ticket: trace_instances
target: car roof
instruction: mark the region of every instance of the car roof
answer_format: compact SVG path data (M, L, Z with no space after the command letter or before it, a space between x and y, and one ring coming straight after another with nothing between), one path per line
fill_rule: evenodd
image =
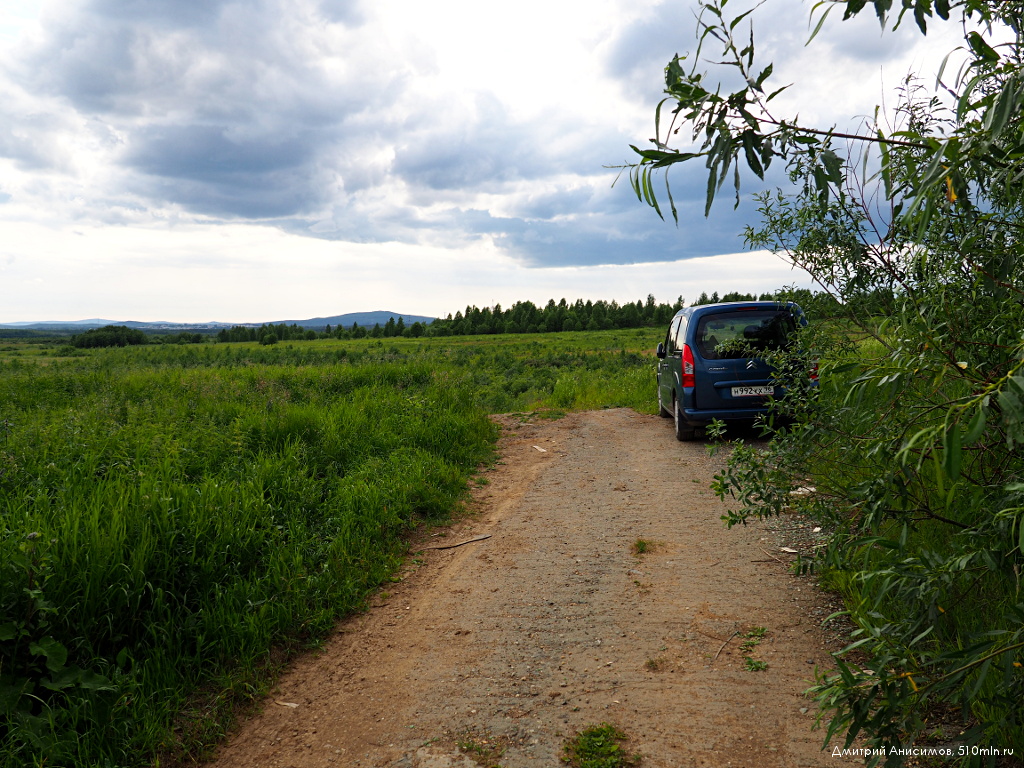
M695 313L702 314L706 312L733 309L776 309L787 308L801 313L800 307L792 301L783 301L770 300L766 301L748 301L726 302L690 306L679 310L674 317L681 316L688 316Z

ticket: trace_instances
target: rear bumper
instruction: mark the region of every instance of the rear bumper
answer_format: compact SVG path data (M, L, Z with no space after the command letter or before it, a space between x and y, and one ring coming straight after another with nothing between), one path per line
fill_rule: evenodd
M682 388L680 395L680 415L687 424L694 427L704 427L714 420L727 421L752 421L759 416L769 412L770 404L766 398L753 398L754 402L746 401L743 407L707 408L694 407L695 393L694 388Z
M754 408L734 409L721 409L713 410L685 408L681 409L681 414L688 425L696 427L705 427L713 420L730 421L751 421L764 414L769 412L769 407L758 407Z

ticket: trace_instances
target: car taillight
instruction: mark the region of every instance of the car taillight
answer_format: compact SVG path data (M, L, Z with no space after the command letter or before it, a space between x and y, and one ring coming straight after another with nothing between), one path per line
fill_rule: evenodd
M682 344L682 374L681 383L683 387L695 387L694 362L694 358L691 350L687 344Z

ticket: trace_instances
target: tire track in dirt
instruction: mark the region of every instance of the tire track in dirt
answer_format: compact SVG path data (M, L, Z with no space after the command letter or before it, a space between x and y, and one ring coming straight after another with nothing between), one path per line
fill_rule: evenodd
M707 487L721 460L708 458L702 445L675 442L669 422L623 409L573 414L555 422L525 423L503 418L502 459L478 494L478 511L440 536L425 535L415 547L457 542L486 533L492 537L450 550L423 550L369 612L343 622L321 651L299 660L283 677L261 713L242 725L211 764L219 768L304 768L315 766L426 768L476 765L455 746L459 742L502 747L501 766L557 766L564 738L580 728L608 721L625 730L646 766L835 766L812 727L814 706L802 697L817 666L829 663L827 641L810 617L823 601L807 580L794 577L764 554L769 534L758 525L726 531L719 519L725 509ZM741 652L742 635L758 625L769 631L758 647ZM768 663L767 671L747 671L743 655ZM632 553L638 538L654 544L646 554Z

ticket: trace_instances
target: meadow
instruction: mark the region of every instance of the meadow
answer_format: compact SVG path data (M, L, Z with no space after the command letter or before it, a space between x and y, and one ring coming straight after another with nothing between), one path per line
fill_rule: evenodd
M488 414L626 406L653 413L653 351L660 328L585 333L406 339L142 346L84 351L48 344L12 343L0 349L0 766L97 766L116 768L195 759L220 737L238 706L257 697L292 653L316 645L340 617L362 608L369 593L393 575L406 552L409 530L445 520L458 511L470 478L491 463L496 430Z

